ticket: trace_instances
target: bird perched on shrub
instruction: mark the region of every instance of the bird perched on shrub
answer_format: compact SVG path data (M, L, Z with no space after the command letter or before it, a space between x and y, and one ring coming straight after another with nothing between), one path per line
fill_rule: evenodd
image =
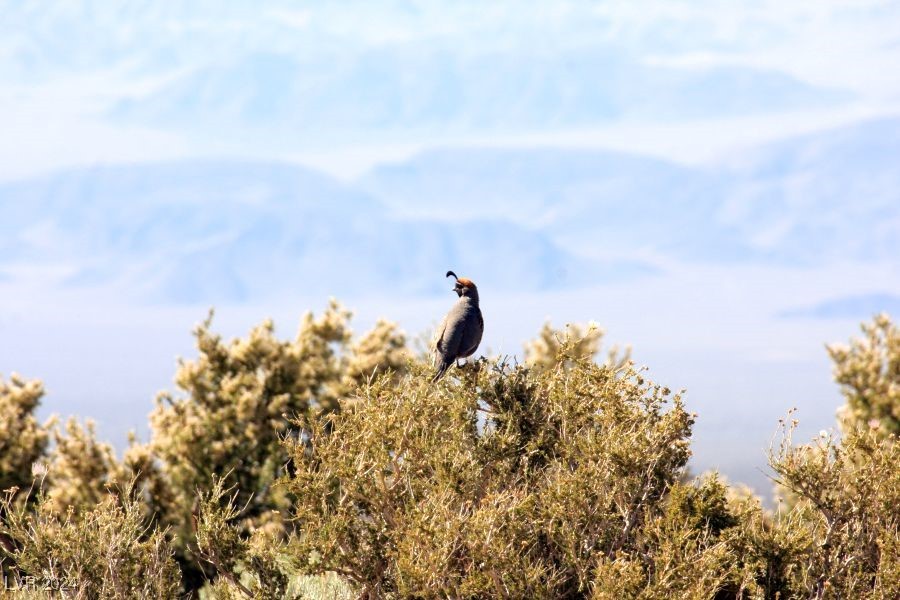
M471 356L477 348L481 340L484 328L483 318L479 306L479 299L477 287L471 280L457 277L453 271L448 271L446 277L454 277L456 281L453 291L460 297L445 318L438 331L434 349L434 354L437 370L431 382L439 380L453 363L459 359Z

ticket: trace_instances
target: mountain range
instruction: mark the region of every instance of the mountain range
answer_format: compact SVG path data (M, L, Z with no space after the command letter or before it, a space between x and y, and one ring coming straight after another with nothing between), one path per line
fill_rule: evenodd
M192 160L72 169L0 185L0 276L8 285L40 274L59 288L107 288L134 303L242 303L300 291L352 296L404 294L427 295L446 289L441 276L449 267L489 282L497 290L524 291L565 289L651 276L671 261L728 264L760 263L802 267L841 261L898 263L900 246L900 119L884 119L768 145L719 164L694 167L616 152L543 148L449 148L427 151L401 163L380 166L356 181L343 182L306 167L284 163L225 160Z
M66 287L111 286L131 301L158 303L230 303L269 298L276 294L301 292L347 295L433 292L446 287L442 274L450 267L469 273L478 265L479 275L499 288L535 290L638 275L649 269L636 261L594 261L566 252L546 236L505 220L477 219L449 225L436 220L395 218L376 198L306 168L287 164L214 161L180 162L70 170L35 179L0 186L0 210L6 217L0 224L0 271L10 275L40 268L42 273L57 273L55 285Z
M430 215L453 221L486 215L537 228L570 250L594 257L649 256L675 257L691 261L762 261L792 265L811 265L843 260L895 262L900 254L900 128L900 118L886 118L770 144L698 168L620 153L559 149L451 149L426 152L405 163L381 166L362 180L362 187L405 216Z

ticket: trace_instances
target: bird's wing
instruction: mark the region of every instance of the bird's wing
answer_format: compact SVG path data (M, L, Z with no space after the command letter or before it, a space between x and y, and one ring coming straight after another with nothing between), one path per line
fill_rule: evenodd
M445 359L454 360L459 354L467 326L467 319L469 307L466 302L457 302L448 313L444 321L440 338L435 350L438 353Z
M449 314L445 317L437 330L437 335L435 336L432 349L433 353L436 357L442 354L444 349L443 347L444 337L446 331Z
M474 313L467 314L465 331L461 341L460 356L468 357L474 353L481 341L483 333L484 327L483 317L480 309L476 307Z

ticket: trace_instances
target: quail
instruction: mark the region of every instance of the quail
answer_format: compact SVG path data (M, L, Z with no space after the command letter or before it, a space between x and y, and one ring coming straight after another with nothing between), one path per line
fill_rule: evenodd
M453 271L448 271L446 277L453 277L456 281L453 291L460 297L444 319L439 329L434 348L434 356L437 370L432 379L433 383L441 378L453 363L459 359L471 356L476 350L482 338L484 327L483 317L479 307L479 299L477 287L470 279L457 277Z

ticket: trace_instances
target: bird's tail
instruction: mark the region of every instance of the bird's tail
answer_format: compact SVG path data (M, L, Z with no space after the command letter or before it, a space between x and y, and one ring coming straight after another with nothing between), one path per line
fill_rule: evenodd
M450 367L453 363L453 361L444 361L442 360L438 367L438 369L434 375L431 381L433 383L437 382L445 373Z

